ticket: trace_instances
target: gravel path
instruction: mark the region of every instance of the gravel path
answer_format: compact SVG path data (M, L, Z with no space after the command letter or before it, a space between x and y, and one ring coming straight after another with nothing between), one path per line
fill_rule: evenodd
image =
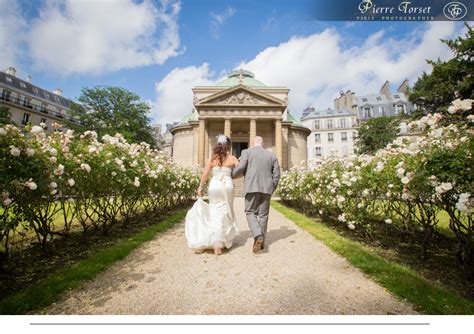
M219 257L210 253L194 254L187 246L184 234L184 223L178 225L137 249L129 256L99 275L94 281L85 283L82 287L65 294L59 302L44 310L45 314L411 314L416 313L409 304L397 301L394 296L366 277L343 258L337 255L320 242L275 210L271 208L266 250L254 255L251 250L253 242L243 212L243 198L237 198L234 205L239 224L240 232L232 249Z

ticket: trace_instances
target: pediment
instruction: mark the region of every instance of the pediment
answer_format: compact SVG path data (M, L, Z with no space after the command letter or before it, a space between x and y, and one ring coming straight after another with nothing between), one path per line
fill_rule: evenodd
M244 86L240 85L240 86L230 88L220 92L213 94L195 102L195 106L212 105L239 105L276 106L284 106L286 105L285 101L279 99L267 94L255 91Z

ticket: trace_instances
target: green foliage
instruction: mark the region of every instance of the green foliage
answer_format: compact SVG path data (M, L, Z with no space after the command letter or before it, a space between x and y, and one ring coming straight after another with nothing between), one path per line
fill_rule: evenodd
M8 108L1 106L0 107L0 125L9 124L11 124L11 115Z
M45 247L53 237L67 236L73 223L80 224L85 235L89 228L99 229L104 235L119 223L126 226L137 213L144 212L151 216L187 202L195 193L199 180L196 170L179 166L146 144L130 144L119 133L114 136L104 135L99 143L96 133L92 131L76 136L74 131L47 133L39 126L27 127L23 130L11 125L0 127L0 250L0 259L9 256L8 251L12 244L11 236L20 231L28 230L36 236L38 243ZM57 216L63 217L63 224L57 224Z
M381 116L364 121L359 129L356 144L356 149L359 154L373 154L378 150L385 147L389 143L393 141L396 137L398 132L399 119L395 117L385 116Z
M472 74L474 73L474 35L472 27L465 23L467 30L466 36L457 38L453 40L442 40L442 42L449 46L454 54L453 58L447 61L427 61L432 67L432 72L428 74L424 72L418 79L414 85L409 95L409 100L419 106L425 114L431 112L431 113L438 112L448 115L447 109L452 100L457 98L466 99L474 99L474 78Z
M80 104L73 103L71 106L71 115L82 122L82 126L72 123L67 125L76 130L93 130L101 137L106 134L113 136L117 133L122 134L128 141L137 143L146 142L154 147L156 143L153 136L148 117L150 110L149 104L141 101L138 95L123 88L117 87L105 87L97 86L93 88L83 88L81 95L78 100Z
M352 264L360 269L380 284L395 294L413 304L417 310L425 314L438 315L474 314L474 303L455 294L425 279L406 266L387 261L360 243L347 239L323 224L276 202L272 202L272 206L316 238L322 241L331 249L345 258Z
M399 137L382 149L371 155L361 155L347 159L332 158L310 164L308 169L296 168L282 174L278 190L283 201L302 210L307 213L336 218L350 229L361 228L369 237L374 227L382 230L384 225L390 225L390 229L402 235L412 235L421 232L423 236L421 258L426 259L430 254L435 238L441 210L447 214L450 228L458 243L453 250L467 279L474 280L474 199L471 192L474 187L474 155L474 138L470 124L471 118L465 114L471 110L470 101L459 100L449 109L465 121L442 126L443 116L439 114L425 116L407 125L409 136ZM417 135L411 136L413 130Z

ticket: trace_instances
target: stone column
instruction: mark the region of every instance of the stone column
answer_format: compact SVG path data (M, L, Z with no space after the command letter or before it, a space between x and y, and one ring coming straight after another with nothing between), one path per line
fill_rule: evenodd
M280 119L276 119L275 122L275 137L276 155L279 163L281 167L282 166L283 158L283 154L282 135L282 120Z
M198 162L201 167L204 167L205 159L204 154L205 156L205 120L200 118L199 123L199 136L198 155Z
M250 119L250 129L249 148L251 148L253 144L254 138L256 137L257 133L257 127L256 120L257 119L254 118Z
M224 127L224 135L225 135L230 138L231 136L231 119L226 118L225 120Z

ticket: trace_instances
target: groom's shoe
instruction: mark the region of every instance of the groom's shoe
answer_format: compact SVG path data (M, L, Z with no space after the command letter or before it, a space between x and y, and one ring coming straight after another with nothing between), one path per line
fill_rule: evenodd
M254 243L253 248L253 252L256 253L261 250L263 249L263 239L261 238L257 238Z

